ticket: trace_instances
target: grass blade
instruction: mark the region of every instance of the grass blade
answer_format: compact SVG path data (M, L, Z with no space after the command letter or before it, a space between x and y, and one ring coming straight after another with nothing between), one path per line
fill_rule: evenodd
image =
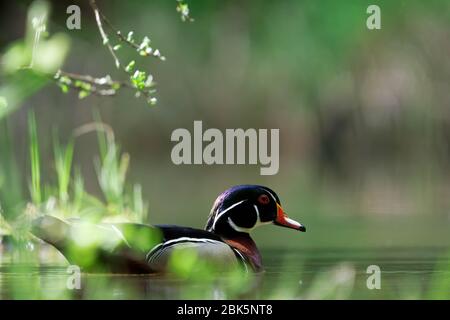
M35 116L33 112L30 112L28 116L28 126L29 132L30 146L29 153L30 151L31 173L31 180L30 191L32 200L34 204L40 204L42 201L41 185L40 166L40 156L38 139L37 132L37 128Z

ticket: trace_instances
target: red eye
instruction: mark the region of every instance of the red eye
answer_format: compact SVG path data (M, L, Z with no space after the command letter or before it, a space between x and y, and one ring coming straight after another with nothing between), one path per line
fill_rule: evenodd
M269 197L266 195L264 194L260 196L259 195L258 202L264 205L267 205L270 201Z

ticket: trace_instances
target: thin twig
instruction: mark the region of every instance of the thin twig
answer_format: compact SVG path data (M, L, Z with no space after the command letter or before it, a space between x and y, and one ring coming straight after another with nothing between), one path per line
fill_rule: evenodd
M86 90L78 86L71 84L64 84L67 86L78 91L85 91L89 93L90 94L92 94L100 96L114 96L118 93L117 92L116 90L111 88L107 89L98 88L94 86L91 86L89 90Z
M114 59L116 67L120 69L120 62L116 54L115 53L113 48L109 42L109 41L108 37L103 28L102 24L102 20L100 12L96 4L95 0L90 0L90 5L94 12L98 28L102 38L103 42L108 48L110 52Z
M113 80L111 78L109 81L105 82L101 78L97 78L93 77L90 75L85 75L72 73L59 70L58 73L61 76L65 76L74 80L79 80L88 83L103 86L111 86L117 85L135 89L136 88L129 83L129 82Z
M64 92L67 87L75 89L82 94L92 94L104 96L114 96L120 88L125 87L136 90L136 96L143 95L150 104L154 104L157 98L153 97L154 89L151 89L151 85L145 85L146 88L141 88L133 82L115 81L108 75L102 78L96 78L89 75L83 75L66 72L59 70L52 79L57 81L63 88ZM165 61L165 57L161 56L158 49L151 54L152 49L148 47L146 42L140 45L134 43L134 40L124 37L120 31L114 27L107 17L101 12L96 3L96 0L89 0L89 3L94 13L97 25L104 45L106 45L114 60L117 68L125 72L132 80L143 73L136 70L134 75L126 68L122 67L119 59L110 43L108 36L103 26L107 26L118 38L121 41L132 47L142 55L151 55L160 59ZM63 81L62 76L71 80L69 81ZM82 82L82 84L77 84L76 80ZM143 45L146 50L141 50ZM75 84L71 82L75 80Z
M120 30L116 29L109 20L104 14L100 12L100 15L102 19L109 28L116 34L119 39L120 40L126 43L132 47L137 50L139 50L139 45L138 45L135 43L130 41L122 34Z
M165 57L160 55L159 50L155 50L153 54L150 52L143 51L139 45L133 41L131 41L121 33L121 31L114 27L107 17L102 13L96 5L95 0L89 0L94 3L93 9L96 14L96 19L101 21L97 21L98 26L103 39L108 38L102 26L102 22L109 28L110 28L112 32L116 34L116 35L120 41L125 43L134 49L139 52L144 52L144 56L152 56L158 58L163 61L165 61ZM118 57L113 53L114 49L109 45L110 52L112 49L113 56Z
M89 75L82 75L59 70L55 75L43 74L60 85L64 85L73 89L80 92L85 91L91 94L102 96L115 96L117 92L121 87L122 85L129 88L133 88L130 84L112 80L103 84L100 78L95 78ZM79 85L73 83L73 81L80 81L86 83L90 85L89 89L83 88L83 86ZM66 77L70 79L70 82L60 82L61 77ZM112 86L116 85L116 84L120 86L117 89Z

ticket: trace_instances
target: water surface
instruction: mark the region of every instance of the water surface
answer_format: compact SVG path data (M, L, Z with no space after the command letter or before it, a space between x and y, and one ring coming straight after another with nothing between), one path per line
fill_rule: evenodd
M81 274L81 289L67 289L67 283L70 275L63 260L51 264L21 263L12 263L14 259L3 253L0 268L0 299L188 299L225 299L230 298L253 299L415 299L419 298L434 299L450 298L450 262L444 248L399 248L379 249L354 249L350 250L330 249L316 249L288 252L278 249L264 250L263 254L266 271L259 275L246 279L222 275L214 279L204 279L197 277L193 279L182 279L172 276L150 275L94 274ZM381 271L381 289L371 289L366 286L369 275L366 268L371 265L377 265Z

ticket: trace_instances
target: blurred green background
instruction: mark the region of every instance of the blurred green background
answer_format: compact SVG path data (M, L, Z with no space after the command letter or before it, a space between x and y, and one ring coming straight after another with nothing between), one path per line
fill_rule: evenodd
M230 186L238 184L260 184L268 186L277 192L287 213L307 226L308 233L300 234L273 227L264 227L255 231L255 240L261 248L290 248L307 249L334 248L447 247L450 243L450 2L446 1L245 1L188 1L194 22L184 24L175 10L175 1L97 1L105 14L124 34L132 29L137 36L148 36L167 58L166 62L144 59L137 61L153 74L157 83L158 106L150 108L130 91L111 97L90 96L80 101L74 91L64 95L51 81L46 87L23 100L18 108L8 115L16 160L24 190L28 187L30 173L28 151L27 112L34 109L40 140L44 181L55 181L51 134L56 127L61 141L67 141L77 127L93 121L93 110L98 109L103 120L114 129L116 140L131 157L130 180L142 184L143 196L149 203L149 222L203 227L212 204L218 194ZM193 120L202 120L205 128L280 128L280 170L276 176L259 176L259 166L232 165L216 166L174 165L170 160L172 130L180 128L192 130ZM50 34L62 32L70 39L70 48L62 69L83 74L120 76L108 51L102 44L88 1L80 1L82 30L69 30L65 27L67 6L73 1L51 1L52 9L47 28ZM31 0L0 3L0 51L4 52L12 42L24 37L27 10ZM101 196L92 159L99 153L95 133L76 139L74 162L81 167L87 190ZM366 28L367 8L371 3L381 5L382 29L370 31ZM123 50L122 57L129 60L136 54ZM0 86L8 85L6 76L2 74ZM20 82L28 89L27 79Z

